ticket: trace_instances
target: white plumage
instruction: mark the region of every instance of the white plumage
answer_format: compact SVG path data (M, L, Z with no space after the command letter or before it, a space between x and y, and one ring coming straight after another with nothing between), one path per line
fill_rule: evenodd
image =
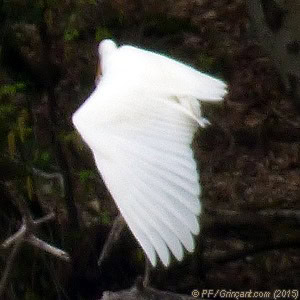
M180 261L183 257L183 247L189 251L193 251L194 247L193 235L199 234L199 226L197 218L201 211L199 199L201 191L196 164L191 147L193 136L199 125L204 126L209 122L201 116L199 100L214 101L221 101L226 93L226 85L221 81L199 72L188 66L162 55L127 45L119 47L111 40L103 40L99 46L99 54L102 71L102 76L95 90L80 108L73 114L73 123L93 153L97 167L103 178L105 183L132 232L142 247L154 267L156 263L156 253L166 267L170 262L170 251Z

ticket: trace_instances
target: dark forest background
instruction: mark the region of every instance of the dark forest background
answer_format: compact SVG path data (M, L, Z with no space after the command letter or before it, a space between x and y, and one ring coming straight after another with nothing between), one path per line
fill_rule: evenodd
M128 230L123 230L119 239L100 269L97 265L97 260L117 213L115 206L95 168L91 154L70 123L72 114L93 90L97 61L97 45L103 38L112 38L120 44L131 44L169 55L226 81L229 86L229 92L222 105L203 105L204 114L210 119L212 126L198 131L193 144L201 178L203 212L200 219L201 229L195 253L187 255L183 262L174 262L168 270L160 266L150 272L150 286L162 290L191 295L192 290L212 289L273 291L277 289L293 290L300 287L300 157L299 64L300 36L298 23L300 12L298 1L194 0L0 0L0 261L0 299L100 299L104 290L116 291L130 288L138 277L144 274L144 256Z

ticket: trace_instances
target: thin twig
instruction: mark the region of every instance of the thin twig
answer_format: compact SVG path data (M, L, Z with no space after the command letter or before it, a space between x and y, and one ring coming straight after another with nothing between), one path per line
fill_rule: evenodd
M51 245L44 241L38 238L34 235L30 235L27 239L26 237L26 242L28 242L34 246L57 257L68 262L70 262L70 257L67 252L64 251Z
M123 217L120 215L118 215L116 219L115 218L114 223L107 239L106 240L102 250L100 256L98 260L98 266L100 267L104 260L106 259L110 252L113 246L119 238L120 235L122 231L125 226L125 223Z
M16 241L23 239L26 233L27 229L25 223L24 223L18 231L14 234L8 238L2 243L2 247L4 248L8 248L9 247L14 243L16 243Z
M16 192L16 190L11 182L5 184L11 196L12 200L19 210L23 218L23 222L19 230L4 241L1 246L4 248L7 248L14 244L13 248L10 254L6 263L5 268L0 283L0 299L2 298L1 296L5 291L7 285L8 279L14 264L15 258L23 242L25 241L44 251L45 251L59 258L68 262L70 261L70 257L66 252L48 244L48 243L41 240L34 235L34 233L40 225L53 219L56 216L53 212L37 220L33 219L29 208L26 201L21 195Z
M52 212L43 217L37 220L33 221L33 223L37 226L38 226L51 220L55 218L55 214Z
M143 286L145 287L149 286L150 282L151 265L150 261L146 255L145 257L145 271L143 281Z
M66 252L51 245L46 242L41 240L34 235L31 230L27 225L25 221L24 221L20 229L14 234L5 240L2 244L2 248L7 248L11 246L12 244L17 243L21 240L22 241L24 240L28 242L34 246L55 256L61 259L69 262L70 260L70 256ZM33 221L34 227L37 227L42 224L54 218L56 214L52 213L50 213L44 217L41 218L36 221Z

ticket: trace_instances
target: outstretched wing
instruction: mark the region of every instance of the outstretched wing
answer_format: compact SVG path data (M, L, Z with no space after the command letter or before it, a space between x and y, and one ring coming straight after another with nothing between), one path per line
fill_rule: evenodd
M200 190L198 174L190 145L198 123L182 109L180 103L157 97L153 98L136 90L128 92L128 87L122 84L113 89L104 80L93 94L73 116L73 121L76 127L93 152L97 166L110 192L128 225L153 265L156 265L156 252L165 265L169 265L170 257L168 247L178 260L182 260L183 254L182 244L187 250L192 251L194 247L193 234L197 234L199 230L197 216L200 212L199 194Z
M194 134L199 124L204 125L206 120L201 118L199 100L220 101L225 94L226 85L219 80L212 78L178 62L151 52L128 46L124 46L111 53L106 62L106 69L97 88L73 116L73 122L80 133L93 152L96 164L109 190L129 227L153 265L156 265L156 253L166 267L170 261L170 250L179 261L183 256L183 247L190 251L194 249L193 234L200 232L197 218L201 210L199 199L200 191L199 179L191 145Z
M122 76L126 74L127 83L131 80L135 82L135 86L139 86L153 95L158 94L163 95L167 97L172 96L193 98L194 103L198 100L213 101L222 101L227 91L227 87L225 83L220 80L198 71L192 67L160 54L135 47L125 45L120 47L109 59L109 69L106 71L109 78L111 74L114 78L118 74Z

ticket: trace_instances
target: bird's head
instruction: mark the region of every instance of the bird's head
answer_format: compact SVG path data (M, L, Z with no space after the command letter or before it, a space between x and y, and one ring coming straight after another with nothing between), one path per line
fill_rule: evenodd
M95 80L96 84L97 86L102 76L102 75L105 71L106 66L108 57L117 49L117 46L115 42L109 39L105 39L100 42L98 48L98 52L99 56L98 61L98 66Z

